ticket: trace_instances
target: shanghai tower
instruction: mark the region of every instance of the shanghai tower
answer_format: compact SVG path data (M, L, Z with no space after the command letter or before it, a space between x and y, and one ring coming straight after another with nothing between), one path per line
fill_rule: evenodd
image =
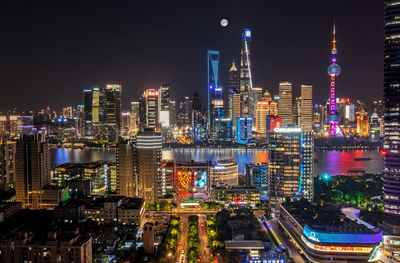
M385 214L394 218L400 219L400 2L397 0L385 0L384 27L384 96L385 104L384 127L384 146L381 152L384 157L384 169L383 173L384 179L384 210ZM400 222L399 219L394 221ZM399 225L399 223L394 224Z
M240 91L242 103L241 112L241 116L249 116L250 112L250 103L251 94L253 87L252 81L251 64L251 54L250 50L251 32L250 28L245 28L242 37L241 57L240 62Z

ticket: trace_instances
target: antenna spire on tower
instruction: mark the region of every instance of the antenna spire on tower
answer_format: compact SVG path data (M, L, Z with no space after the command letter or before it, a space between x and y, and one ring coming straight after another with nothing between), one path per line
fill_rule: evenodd
M336 31L335 20L334 18L333 29L333 36L332 45L333 43L332 52L334 54L336 54L337 50L336 49Z

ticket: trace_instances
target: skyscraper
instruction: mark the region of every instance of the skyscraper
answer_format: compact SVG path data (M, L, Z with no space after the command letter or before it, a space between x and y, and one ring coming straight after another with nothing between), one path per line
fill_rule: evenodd
M337 49L336 51L335 24L333 28L332 52L331 50L332 56L332 64L329 66L327 71L330 76L330 91L329 100L328 123L329 127L328 129L330 136L336 136L340 129L339 122L340 116L337 111L336 104L336 77L340 74L341 70L340 66L336 64L336 59Z
M399 112L400 98L400 58L398 54L400 51L400 2L393 0L385 0L385 22L384 61L384 94L385 106L384 129L384 186L384 210L387 215L400 215L400 138L400 116Z
M367 112L363 110L361 111L356 113L357 129L357 134L361 137L369 137L369 116Z
M378 113L373 113L370 119L370 137L369 137L371 142L379 142L380 140L380 125L379 118L377 114Z
M193 95L192 100L192 116L193 136L193 141L195 142L199 142L203 141L204 137L205 127L205 123L203 118L202 105L199 95L198 95L196 91Z
M231 119L237 118L240 117L240 86L239 73L236 67L235 62L233 62L231 67L229 71L229 81L228 88L229 92L228 97L228 113L227 117ZM235 101L235 94L237 99Z
M245 164L245 177L246 185L255 187L260 189L261 200L262 199L266 199L268 195L267 196L268 188L268 163L257 163L255 164L251 163L247 163L249 164Z
M250 93L249 104L249 115L252 119L253 117L253 129L254 131L256 127L255 126L257 121L256 118L257 102L262 99L263 96L262 89L261 87L253 87Z
M400 26L400 2L396 0L385 0L384 21L384 97L385 107L383 137L383 149L381 152L384 158L383 183L384 213L388 216L383 223L385 227L385 231L388 235L383 236L383 249L381 249L382 255L390 257L390 260L400 261L398 240L400 233L400 112L399 108L400 102Z
M220 119L215 119L215 127L213 130L212 139L216 141L231 141L233 140L232 127L232 120L228 118L222 118Z
M267 118L266 117L271 115L276 116L278 113L277 104L276 102L272 100L270 93L267 90L263 95L262 99L257 102L256 113L256 123L255 128L256 126L256 131L261 137L265 137L266 135L266 126L267 128L266 122Z
M158 120L158 98L159 94L157 90L155 89L148 89L143 92L142 97L140 103L140 123L142 128L148 127L155 128L157 127L159 121Z
M93 126L92 123L92 112L93 94L92 90L85 89L84 91L83 89L83 95L84 115L84 132L86 136L88 136L92 135Z
M98 124L100 121L100 98L101 90L100 92L99 88L93 88L92 93L92 123L94 124Z
M223 104L222 93L222 88L219 84L219 51L215 51L209 50L207 54L207 70L208 76L207 74L208 84L208 103L207 132L208 136L210 136L214 127L214 120L217 118L224 118Z
M311 202L313 201L314 195L314 160L313 156L314 150L314 137L312 131L302 131L301 136L301 152L300 175L300 187L299 191L304 198Z
M300 110L300 126L304 132L312 132L312 113L313 109L312 98L312 86L310 85L301 85L301 89Z
M173 127L175 127L177 124L177 108L176 101L171 99L170 102L170 118L169 116L170 121L170 125Z
M252 138L252 118L239 117L241 118L235 118L235 141L240 144L247 144Z
M117 84L107 84L105 90L104 89L105 109L105 118L106 124L114 126L117 133L117 135L121 128L122 103L121 100L121 95L122 89L121 85Z
M293 125L293 111L292 102L293 104L292 97L292 83L290 82L283 82L279 83L279 95L278 110L278 114L282 119L282 126L285 127L289 125Z
M270 200L277 202L284 202L286 197L295 198L299 198L303 197L312 202L313 196L313 142L312 133L304 132L298 127L292 126L283 128L276 128L274 132L270 134L269 139L268 159L269 159L268 194Z
M37 134L35 135L23 135L16 144L15 163L15 178L16 200L18 202L22 202L23 207L29 208L30 207L38 207L38 205L34 203L41 200L35 197L39 195L43 187L50 183L50 175L51 167L49 150L44 135Z
M118 142L116 151L117 171L117 193L122 196L131 197L135 197L137 194L136 188L137 184L137 174L135 170L137 168L135 164L135 146L130 142L128 141Z
M158 91L159 96L158 97L158 110L159 122L161 123L161 127L170 127L170 110L169 112L170 104L170 85L168 84L164 84L166 85L161 85Z
M139 197L144 198L146 203L155 203L162 195L161 187L162 169L162 137L161 133L155 131L154 128L146 128L137 134L136 141L136 160L137 164L138 190Z
M139 125L139 121L140 107L140 103L136 101L132 101L134 102L131 102L131 122L132 128L133 130L137 130Z
M242 34L241 58L240 63L240 91L242 104L241 111L241 117L249 117L250 111L250 92L252 92L253 87L251 67L251 53L250 49L251 35L251 31L249 28L245 28Z
M192 101L190 97L186 96L187 97L184 97L182 113L182 118L183 124L187 127L191 127L192 125Z

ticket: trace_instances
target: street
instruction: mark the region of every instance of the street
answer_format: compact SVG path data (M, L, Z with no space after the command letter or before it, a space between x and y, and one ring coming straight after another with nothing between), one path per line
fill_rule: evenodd
M210 249L206 246L208 246L207 224L207 216L205 215L200 215L199 213L199 227L200 247L200 256L201 262L207 263L209 262L210 254Z
M305 263L305 261L303 257L302 257L297 249L281 230L279 227L279 223L277 219L273 219L267 220L267 222L271 227L271 232L276 235L277 239L279 239L283 244L285 246L289 253L290 257L292 257L296 263Z
M182 214L181 216L180 214L180 224L181 232L176 252L176 258L177 262L183 263L186 262L187 246L187 238L188 232L187 234L188 224L188 215L186 215ZM180 262L180 260L182 249L184 252L185 258L184 262Z

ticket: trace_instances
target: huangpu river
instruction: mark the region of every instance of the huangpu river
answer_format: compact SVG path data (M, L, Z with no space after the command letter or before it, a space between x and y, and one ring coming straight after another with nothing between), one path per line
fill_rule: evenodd
M326 173L333 176L341 174L345 174L349 171L363 171L367 173L382 173L383 169L383 159L378 151L372 151L355 150L351 151L335 151L315 152L314 157L315 161L314 166L314 175L320 175ZM268 154L266 151L250 149L249 150L239 149L185 149L168 150L163 150L163 159L179 161L188 161L192 160L197 161L217 160L226 159L233 159L238 163L239 169L239 173L244 174L244 167L246 163L264 162L268 161ZM108 161L115 161L115 149L81 149L51 148L51 157L52 167L65 163L84 163L101 160ZM354 158L365 158L360 161L355 161Z

